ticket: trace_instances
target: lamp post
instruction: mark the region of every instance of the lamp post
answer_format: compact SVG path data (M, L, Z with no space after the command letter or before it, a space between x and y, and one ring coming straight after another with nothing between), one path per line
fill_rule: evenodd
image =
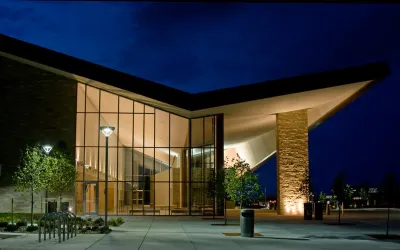
M115 128L110 126L101 126L100 129L106 138L106 145L105 164L105 227L108 228L108 185L108 138L113 132Z
M44 145L43 148L44 151L47 155L48 156L53 147L49 145ZM47 215L48 211L48 207L47 203L48 195L48 191L46 188L45 195L45 202L46 206L45 207L45 212Z

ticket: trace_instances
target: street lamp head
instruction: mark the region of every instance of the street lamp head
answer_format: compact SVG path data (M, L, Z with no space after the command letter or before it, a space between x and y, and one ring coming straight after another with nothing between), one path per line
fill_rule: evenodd
M114 127L108 126L101 126L100 129L105 136L108 137L112 134L115 129Z
M43 148L43 149L47 154L52 150L52 146L48 145L44 145Z

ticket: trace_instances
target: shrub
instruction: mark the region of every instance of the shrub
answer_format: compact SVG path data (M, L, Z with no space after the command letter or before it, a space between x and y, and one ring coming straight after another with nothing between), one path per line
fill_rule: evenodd
M102 234L107 234L111 232L112 230L107 227L100 227L99 229L99 233Z
M124 222L122 218L120 216L119 218L113 219L108 222L109 225L114 226L119 226L123 224Z
M81 231L81 233L86 233L87 232L87 228L82 228Z
M93 221L93 225L100 226L104 225L104 219L100 217L98 218Z
M91 229L91 231L97 231L99 228L99 226L92 226Z
M118 225L122 225L124 222L122 218L120 217L119 216L116 220L116 221Z
M53 228L54 227L54 223L51 221L46 221L46 228ZM41 227L44 227L44 221L41 221L40 224Z
M10 224L6 226L5 231L9 232L13 232L19 229L19 226L17 225Z
M28 226L26 229L27 232L32 232L38 230L38 227L36 226Z
M27 226L27 222L25 221L19 221L15 224L20 227L23 226Z
M0 222L0 227L7 227L7 226L9 223L5 221L1 221L3 222Z

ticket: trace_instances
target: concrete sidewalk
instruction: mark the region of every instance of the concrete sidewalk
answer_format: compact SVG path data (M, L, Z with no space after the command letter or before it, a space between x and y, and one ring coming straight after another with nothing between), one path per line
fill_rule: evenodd
M222 224L223 221L204 220L200 218L184 217L125 217L125 222L122 226L114 228L112 233L107 235L79 235L60 244L54 239L41 243L37 242L37 235L23 235L19 237L0 240L0 250L10 249L84 249L97 250L110 249L114 250L131 249L149 250L154 249L160 250L179 249L222 249L232 250L241 249L308 249L313 248L322 249L375 249L400 249L400 243L377 241L370 238L365 234L384 233L386 229L381 226L373 226L363 223L345 226L329 225L321 222L284 219L258 222L255 226L255 232L262 234L264 236L252 238L243 238L239 236L226 236L222 233L231 232L240 232L240 226L214 226L210 224ZM400 233L400 229L392 229L392 233ZM236 220L228 223L238 223Z

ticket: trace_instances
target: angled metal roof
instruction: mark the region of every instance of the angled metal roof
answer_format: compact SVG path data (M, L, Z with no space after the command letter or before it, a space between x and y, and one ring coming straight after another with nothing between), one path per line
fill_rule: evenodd
M194 111L204 109L232 104L256 100L290 94L342 85L369 80L381 80L391 73L388 64L384 62L372 63L360 66L324 72L250 84L240 86L193 94L144 79L108 68L76 58L32 44L1 34L0 35L0 51L73 74L81 76L141 95L190 111Z

